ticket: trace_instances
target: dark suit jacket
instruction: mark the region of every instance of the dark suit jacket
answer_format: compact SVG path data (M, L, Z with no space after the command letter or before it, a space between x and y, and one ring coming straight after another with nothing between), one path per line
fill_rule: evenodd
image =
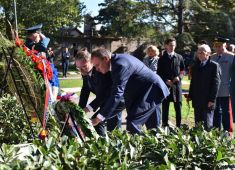
M163 55L163 56L160 57L158 61L158 67L157 72L164 82L166 82L166 80L172 80L176 77L179 76L180 78L180 72L183 71L184 71L184 62L182 56L176 53L170 58L167 52L165 51ZM174 84L170 89L171 95L169 96L171 101L177 102L182 100L182 95L181 82L182 81L174 83Z
M213 102L215 103L220 83L220 78L221 74L219 65L215 62L209 59L205 65L206 66L200 67L200 62L198 61L193 65L192 70L192 77L190 85L189 96L190 99L192 99L192 103L193 107L195 107L203 109L207 109L208 101Z
M143 112L148 110L153 107L161 103L164 98L169 95L169 91L165 84L160 77L146 66L141 61L134 57L130 55L126 54L116 54L111 57L111 74L113 82L111 94L104 107L101 109L100 114L107 118L110 117L117 105L124 95L126 109L128 114L127 119L133 119L139 116L143 116Z
M96 96L94 100L90 103L90 105L93 109L95 112L100 106L101 108L110 93L112 84L112 81L110 72L106 73L107 74L102 74L96 71L95 68L93 68L91 73L91 77L90 75L83 76L83 85L81 90L80 97L79 106L82 108L86 107L90 93L91 92L95 94Z

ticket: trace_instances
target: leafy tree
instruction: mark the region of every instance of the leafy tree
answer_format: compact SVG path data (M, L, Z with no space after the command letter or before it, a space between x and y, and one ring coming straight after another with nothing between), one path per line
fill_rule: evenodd
M203 0L194 0L191 4L191 13L192 15L190 19L191 20L190 31L193 35L196 40L205 39L209 41L211 41L216 36L224 36L233 39L234 35L235 18L234 16L235 12L234 7L235 9L235 5L232 0L225 1L217 0L212 1L208 0L207 1Z
M53 34L58 33L58 31L61 27L70 26L79 26L82 20L82 12L85 7L83 3L80 2L80 0L39 0L41 1L35 0L17 0L17 15L19 25L19 29L22 30L35 24L41 23L45 24L43 29L45 33L49 34ZM1 7L5 16L5 20L9 20L13 26L14 21L13 8L13 1L0 0ZM6 21L4 22L6 25Z
M144 14L144 10L146 7L141 3L136 1L130 0L105 0L105 2L100 4L101 8L99 12L99 15L95 18L98 22L98 23L103 25L101 28L100 33L103 35L124 36L125 37L142 37L151 36L152 32L154 32L154 25L149 23L145 21L146 15Z

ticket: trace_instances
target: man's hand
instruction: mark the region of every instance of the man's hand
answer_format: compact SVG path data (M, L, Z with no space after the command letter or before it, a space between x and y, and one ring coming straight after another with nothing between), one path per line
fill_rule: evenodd
M92 121L92 125L95 126L97 126L102 120L97 117L91 120Z
M181 81L180 80L180 78L178 76L173 79L173 83Z
M34 40L35 44L39 43L41 39L40 34L36 33L35 34L33 37L34 37L33 42Z
M208 102L208 108L213 108L214 107L214 103L212 102Z
M168 86L172 87L173 86L173 82L171 80L167 80L166 83Z
M90 110L86 107L82 110L86 113L90 112Z

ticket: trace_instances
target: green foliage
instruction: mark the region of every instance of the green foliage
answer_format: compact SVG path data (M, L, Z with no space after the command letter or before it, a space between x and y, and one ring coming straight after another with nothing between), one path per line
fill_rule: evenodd
M16 147L12 145L2 144L0 148L0 168L1 170L12 169L20 169L20 167L24 166L20 160L17 160L18 157L20 153L20 148L16 148Z
M8 47L12 47L14 44L9 40L4 37L0 31L0 46L5 48ZM2 53L2 49L0 49L0 50Z
M117 36L132 37L142 37L151 36L154 32L155 34L155 27L151 24L147 24L147 23L144 19L144 11L145 7L143 5L136 1L130 0L107 0L103 3L99 4L101 7L99 14L95 19L97 19L100 24L103 24L102 28L101 26L100 34L105 35Z
M58 117L60 121L65 121L68 113L70 113L78 124L85 136L89 138L97 138L98 136L98 135L95 130L93 126L92 125L91 121L88 119L87 115L78 105L73 103L69 101L58 101L56 104L55 109L57 113Z
M181 34L177 37L177 49L180 49L176 52L179 52L181 55L184 51L184 47L189 47L191 49L190 47L195 46L193 45L197 45L196 44L193 39L192 35L189 33L185 32Z
M223 1L219 0L211 1L194 0L190 5L191 14L189 17L190 22L192 23L189 30L196 41L203 39L204 39L210 42L214 39L214 37L218 35L223 36L230 38L234 40L234 24L235 26L234 9L235 5L233 0Z
M74 140L64 136L58 140L52 137L45 140L45 142L37 140L33 141L32 151L31 155L26 156L24 160L19 163L19 160L11 161L11 167L20 166L21 169L42 169L98 169L170 169L174 168L181 169L195 169L199 168L204 169L219 169L227 165L235 164L235 143L226 133L215 130L208 132L204 130L201 125L190 130L186 125L180 129L161 129L149 131L145 131L145 136L136 135L132 136L124 131L115 130L105 137L101 137L96 140L89 140L84 143L79 143ZM0 157L3 155L5 160L11 160L12 154L8 156L2 152L0 152ZM4 167L0 164L0 168ZM2 147L6 147L4 144Z
M17 0L17 14L20 31L28 27L32 26L36 24L42 23L44 24L43 29L45 34L54 34L58 32L61 27L70 26L79 26L81 22L82 18L82 12L85 6L78 0L39 0L41 1L35 0ZM13 1L8 1L0 0L0 7L2 7L6 17L2 19L8 19L13 25L14 14Z
M16 98L6 94L2 97L0 99L0 143L12 143L10 144L17 143L22 143L30 139L31 137L28 125L27 124L24 116L25 116L22 108L17 102Z

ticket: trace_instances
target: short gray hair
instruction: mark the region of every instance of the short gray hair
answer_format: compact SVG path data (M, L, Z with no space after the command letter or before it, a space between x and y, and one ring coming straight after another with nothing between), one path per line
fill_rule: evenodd
M209 45L205 44L200 45L198 47L198 51L200 49L206 52L212 53L211 52L211 47L210 49Z
M91 54L91 57L103 58L107 57L111 57L111 52L108 50L102 47L100 48L95 49Z

